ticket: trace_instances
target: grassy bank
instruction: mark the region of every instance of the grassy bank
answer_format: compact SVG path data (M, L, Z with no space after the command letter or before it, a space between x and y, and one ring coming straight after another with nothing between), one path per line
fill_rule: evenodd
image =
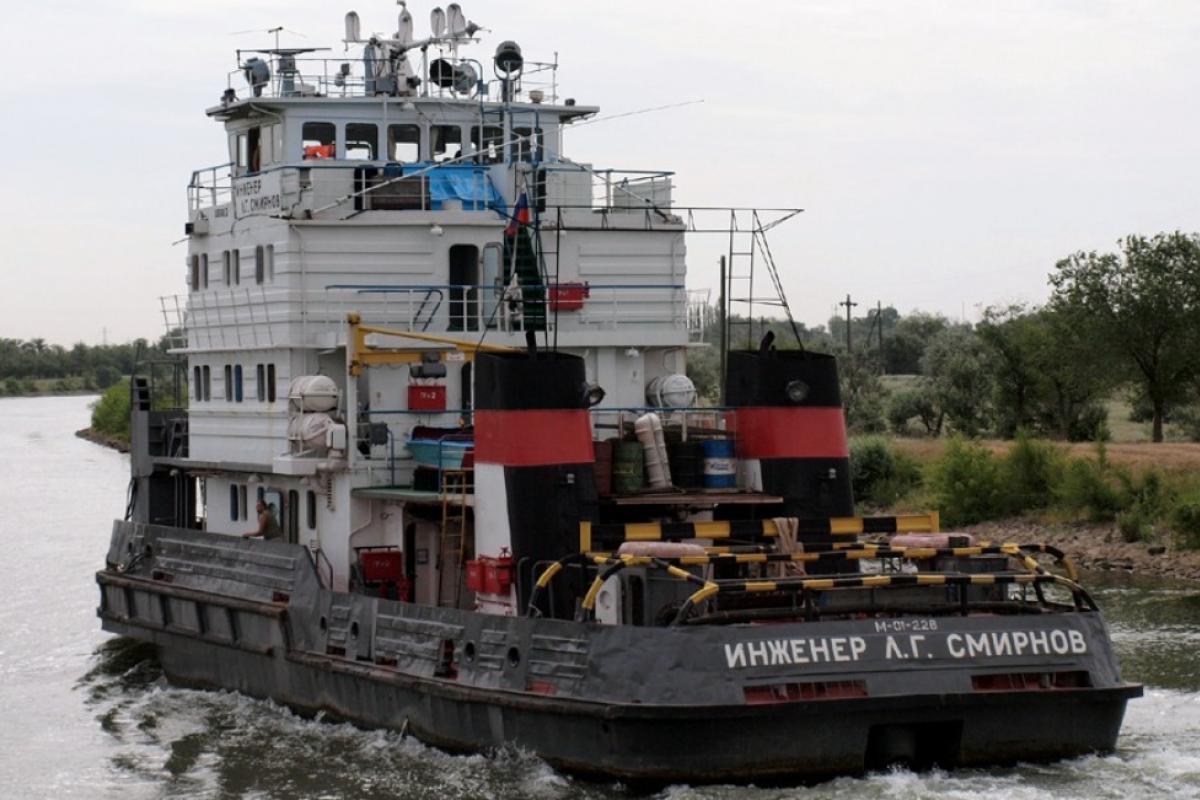
M1081 522L1114 524L1124 542L1161 542L1192 550L1200 546L1200 445L1062 445L1023 436L1012 442L949 440L907 440L873 436L853 438L850 448L856 501L865 509L899 513L938 510L946 528L1023 517L1050 523Z

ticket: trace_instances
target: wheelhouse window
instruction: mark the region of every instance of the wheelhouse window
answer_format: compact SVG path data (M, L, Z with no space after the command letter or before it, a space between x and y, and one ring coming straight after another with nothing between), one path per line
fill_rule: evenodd
M248 519L248 506L247 497L248 493L246 485L238 485L238 494L240 517L244 520Z
M276 401L276 371L275 364L267 364L267 375L266 379L267 385L267 402L272 403Z
M234 401L238 403L243 402L243 370L241 365L235 365L233 370L234 378Z
M234 248L231 252L231 271L234 285L240 284L241 271L240 270L240 250Z
M238 521L240 514L238 486L235 484L230 484L230 517L231 521Z
M236 135L236 153L235 160L238 175L244 174L250 170L250 142L248 133L241 133Z
M266 276L265 249L264 245L257 245L255 251L255 282L260 285L263 284Z
M200 287L200 260L199 255L192 255L190 258L190 287L192 291L199 291Z
M504 129L499 126L477 126L472 129L472 144L476 154L475 158L477 163L486 164L502 163L504 159Z
M202 381L202 374L201 367L197 366L193 368L193 381L194 387L193 396L195 401L199 402L203 400Z
M542 128L517 127L513 129L514 136L515 156L517 160L528 162L540 162L544 160L544 140Z
M264 403L266 399L266 384L265 365L259 363L256 367L256 384L257 400Z
M211 401L211 370L209 366L205 365L202 369L203 396L202 397L203 401Z
M209 258L207 253L205 253L200 255L200 266L201 284L202 288L207 289L209 286Z
M232 366L228 364L224 366L224 386L225 402L233 402L233 371Z
M225 285L232 285L232 266L231 254L229 250L222 251L223 269L223 281Z
M265 250L266 266L266 279L270 282L274 280L275 274L275 265L274 261L275 255L275 249L273 244L267 245Z
M410 124L394 124L388 126L388 156L391 161L403 163L411 163L420 161L420 152L421 130L419 126Z
M325 122L305 122L302 127L302 134L303 160L310 160L331 159L336 158L336 127L333 123Z
M346 158L353 160L375 160L378 140L378 126L370 123L348 123L346 127Z
M436 125L431 127L431 157L434 162L441 163L459 158L462 154L463 141L462 130L459 126L441 125Z

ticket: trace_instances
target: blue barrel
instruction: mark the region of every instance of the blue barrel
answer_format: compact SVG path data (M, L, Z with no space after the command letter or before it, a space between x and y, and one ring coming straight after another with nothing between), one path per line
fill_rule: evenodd
M705 488L721 489L736 488L736 469L734 453L734 442L730 439L711 439L703 442L704 470L703 480Z

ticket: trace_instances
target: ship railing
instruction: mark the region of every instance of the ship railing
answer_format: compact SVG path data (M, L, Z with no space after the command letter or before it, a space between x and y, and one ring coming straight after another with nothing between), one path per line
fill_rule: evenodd
M221 349L235 347L272 347L277 342L276 328L280 321L273 317L265 283L239 286L215 287L192 293L185 298L186 340L189 349ZM178 304L180 297L163 299L165 304L172 299Z
M216 207L230 202L232 195L232 185L234 165L231 161L221 164L194 170L188 185L189 214L193 215L200 210Z
M309 318L329 326L331 333L340 330L348 313L358 313L365 324L397 327L416 332L483 333L490 330L506 333L549 330L613 331L636 327L652 327L689 332L688 290L682 284L598 284L579 281L566 281L541 284L510 285L488 284L423 284L417 285L327 284L320 303L309 305Z
M822 612L840 614L899 610L895 604L881 603L875 592L923 587L946 588L945 602L939 605L923 598L920 612L930 614L938 611L967 615L974 612L1031 613L1098 610L1094 601L1078 583L1074 565L1060 550L1048 545L1011 543L952 547L892 547L888 543L852 541L821 545L803 545L800 551L785 552L756 545L706 547L703 555L665 557L604 552L579 552L552 563L538 573L527 611L531 617L543 614L542 603L557 574L567 567L584 566L594 571L594 579L579 605L578 621L595 620L595 603L604 584L623 570L636 567L658 570L697 587L678 610L671 624L750 621L773 617L799 617L809 621L819 619ZM727 612L711 609L703 617L692 617L697 609L722 594L791 596L792 603L761 608L741 608ZM937 559L969 559L981 557L1000 557L1015 564L1015 569L955 570L929 570L929 565ZM802 566L822 561L873 562L881 566L874 571L806 576ZM821 595L838 590L872 590L856 605L824 603ZM713 567L719 565L754 569L758 575L715 579ZM1049 554L1064 574L1053 573L1036 560L1036 554ZM985 590L1000 586L1002 594L972 597L968 589ZM1045 590L1052 587L1071 600L1068 606ZM837 520L825 520L825 528L837 527ZM580 531L588 531L592 525L584 522ZM770 520L757 523L769 527Z
M238 51L238 67L227 73L227 88L244 91L248 97L278 98L295 97L366 97L387 94L395 95L396 77L383 70L373 77L367 76L362 57L324 58L316 57L300 58L290 55L270 54L270 77L264 82L252 84L245 78L243 54L251 51ZM476 59L459 57L435 47L420 49L420 60L410 59L411 67L421 76L429 75L429 64L438 59L450 62L454 66L469 65L480 79L471 84L470 92L458 92L429 80L422 80L421 96L498 101L503 99L500 79L484 80L488 70ZM527 60L524 64L517 101L536 89L551 103L557 103L556 63ZM478 94L481 84L484 92Z

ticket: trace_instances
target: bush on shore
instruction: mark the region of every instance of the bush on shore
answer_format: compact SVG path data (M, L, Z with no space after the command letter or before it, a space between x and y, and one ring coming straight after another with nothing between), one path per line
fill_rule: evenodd
M122 381L111 386L100 398L92 404L92 416L91 427L98 432L128 442L130 437L130 388L126 382Z
M851 482L856 502L871 507L885 507L893 505L902 497L921 484L920 468L912 458L894 449L886 438L879 436L864 436L852 439L850 443Z

